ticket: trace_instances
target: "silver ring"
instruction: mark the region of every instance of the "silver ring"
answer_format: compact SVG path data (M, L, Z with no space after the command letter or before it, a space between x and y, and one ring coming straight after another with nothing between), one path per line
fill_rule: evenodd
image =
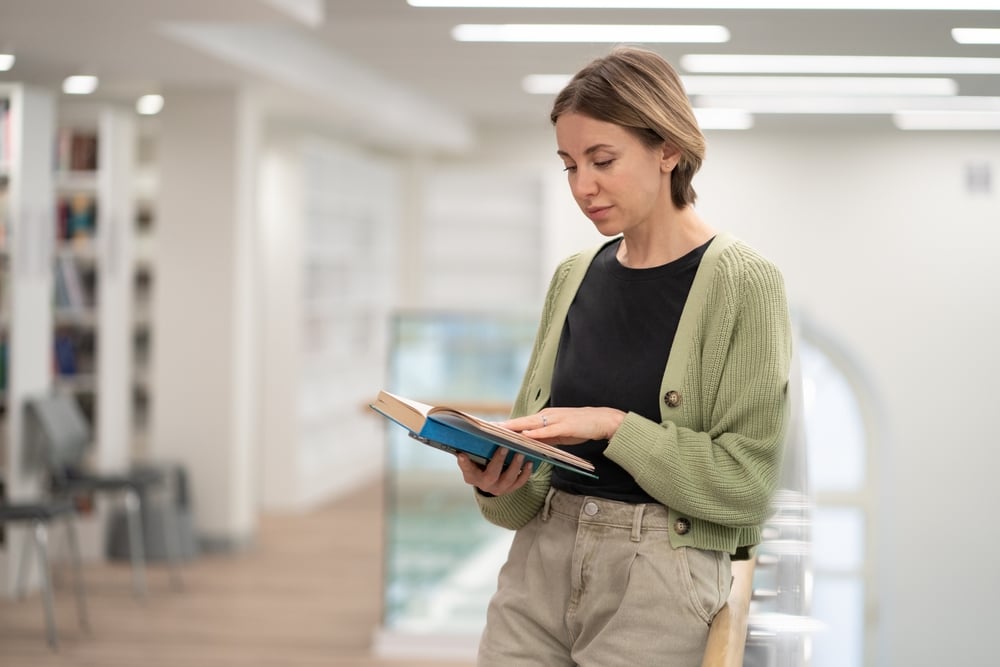
M546 427L547 425L547 417L544 415L542 415L542 423L543 427Z

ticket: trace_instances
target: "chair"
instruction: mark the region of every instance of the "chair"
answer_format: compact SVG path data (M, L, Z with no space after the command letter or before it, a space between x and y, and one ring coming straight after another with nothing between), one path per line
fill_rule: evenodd
M53 497L70 499L74 501L91 494L107 493L123 497L125 509L134 592L137 596L144 597L147 591L145 569L143 511L152 491L163 487L166 478L163 470L152 467L135 468L118 474L101 474L89 472L85 464L85 457L92 440L90 424L76 399L68 394L53 393L30 398L26 401L26 423L32 431L27 443L36 449L35 455L40 456L47 469ZM174 532L169 525L170 521L163 521L166 556L170 565L172 582L176 588L180 586L179 563Z
M34 545L38 561L48 644L53 649L58 648L58 642L53 603L51 568L48 556L48 525L57 518L64 518L70 546L74 574L78 616L81 628L86 632L90 631L83 585L79 546L75 525L76 514L72 502L67 499L33 503L0 503L0 525L10 523L28 523L31 528L30 535L25 535L24 547L18 569L18 597L24 596L30 559L27 552Z

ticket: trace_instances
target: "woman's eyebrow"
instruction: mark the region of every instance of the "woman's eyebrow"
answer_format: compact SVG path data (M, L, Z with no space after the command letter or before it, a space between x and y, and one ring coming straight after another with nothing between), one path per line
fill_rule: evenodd
M591 146L584 150L584 155L588 155L599 150L604 149L611 149L612 146L605 144L596 144ZM568 153L562 150L557 150L557 155L564 157L570 157Z

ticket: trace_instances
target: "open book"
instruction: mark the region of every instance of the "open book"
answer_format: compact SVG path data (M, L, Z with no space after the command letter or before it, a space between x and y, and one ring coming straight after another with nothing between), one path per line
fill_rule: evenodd
M425 444L456 454L464 451L476 464L485 465L499 446L509 449L508 463L516 452L524 455L525 459L533 462L535 469L541 461L594 478L594 464L554 446L533 439L456 409L445 406L433 406L386 392L381 390L371 408L409 431L410 436Z

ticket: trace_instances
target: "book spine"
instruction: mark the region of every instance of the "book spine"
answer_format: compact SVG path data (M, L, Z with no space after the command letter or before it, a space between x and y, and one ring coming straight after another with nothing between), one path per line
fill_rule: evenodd
M467 453L475 460L480 463L491 459L499 445L479 436L473 435L432 419L428 419L419 434L415 434L418 439L431 441L432 446L445 445L445 447L439 447L451 452L450 448ZM525 460L533 462L535 468L544 461L541 458L525 453ZM505 466L510 464L516 453L511 449L505 462Z

